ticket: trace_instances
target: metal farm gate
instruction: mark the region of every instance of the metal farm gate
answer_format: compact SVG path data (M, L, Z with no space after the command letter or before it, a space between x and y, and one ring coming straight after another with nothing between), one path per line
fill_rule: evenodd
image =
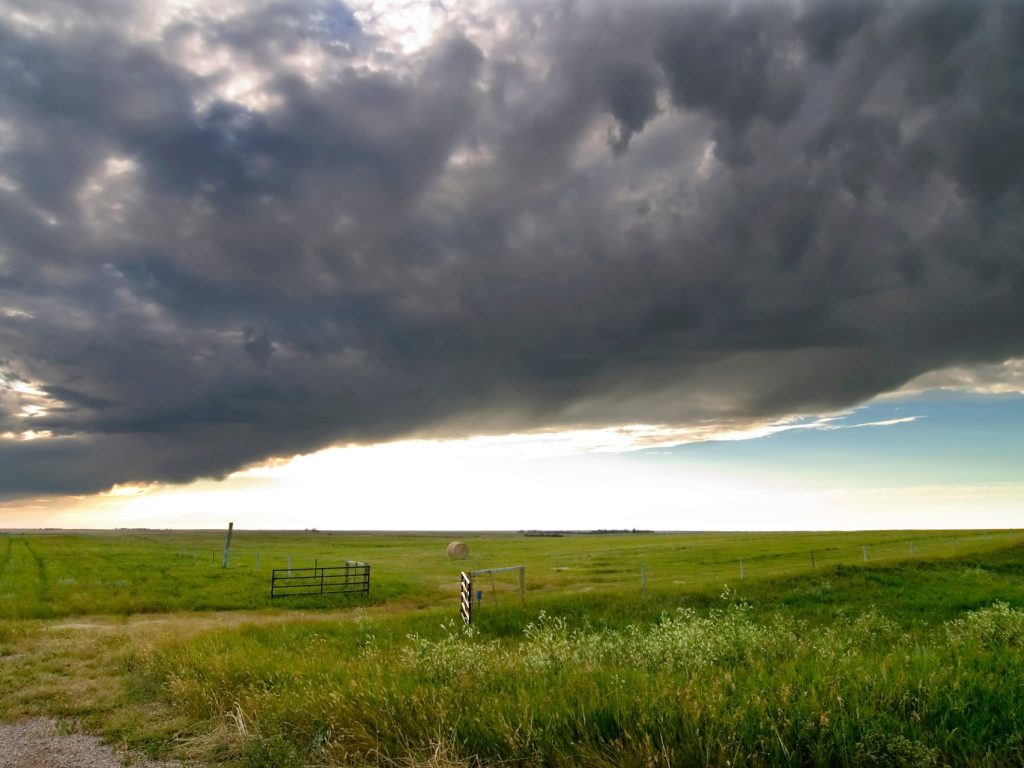
M274 569L272 573L271 598L305 595L321 595L345 593L354 593L369 594L370 582L370 564L350 561L343 566L330 566L290 569Z

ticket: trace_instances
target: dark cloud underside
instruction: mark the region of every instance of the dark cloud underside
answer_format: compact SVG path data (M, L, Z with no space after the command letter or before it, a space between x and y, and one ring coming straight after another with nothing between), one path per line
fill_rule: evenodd
M341 5L325 2L256 4L214 20L195 13L146 36L127 20L133 4L54 5L50 23L26 24L18 1L0 13L0 431L50 435L38 440L0 439L0 494L85 493L128 481L180 481L223 474L264 457L310 451L337 441L373 441L417 433L460 434L563 425L748 419L832 408L868 398L932 369L1024 356L1024 5L1014 0L844 0L591 4L576 8L510 3L504 14L462 15L427 48L406 55ZM232 84L247 79L259 86L243 97Z

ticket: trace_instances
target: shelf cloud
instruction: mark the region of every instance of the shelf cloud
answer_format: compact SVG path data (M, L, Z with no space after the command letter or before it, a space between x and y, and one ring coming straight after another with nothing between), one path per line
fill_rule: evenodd
M842 409L934 371L996 365L1024 356L1024 7L1014 0L828 0L801 2L465 2L454 6L290 1L209 5L108 0L45 3L8 0L0 24L0 495L92 493L119 484L222 477L246 464L341 443L625 424L696 425L737 423Z

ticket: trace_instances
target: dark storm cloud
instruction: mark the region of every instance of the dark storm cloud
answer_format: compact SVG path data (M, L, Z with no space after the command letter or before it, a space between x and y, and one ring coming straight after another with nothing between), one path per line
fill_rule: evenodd
M743 134L755 119L762 118L778 124L791 117L803 98L803 77L792 57L790 47L793 30L792 10L782 3L746 4L732 10L724 3L694 4L671 13L657 44L655 56L668 76L673 103L682 108L707 111L717 119L716 152L725 160L752 159L741 145Z
M830 64L834 64L842 48L882 11L883 6L880 0L819 0L806 4L803 13L796 22L796 31L810 56L821 59Z
M152 8L111 2L59 6L48 19L31 3L0 16L0 433L0 494L91 492L118 482L221 476L253 460L314 450L329 443L587 424L730 421L837 408L894 388L926 371L1024 356L1024 6L1014 1L896 0L716 3L511 6L501 25L467 11L425 49L406 54L340 4L283 2L248 6L213 20L195 12L140 34Z
M612 147L616 154L621 154L627 149L631 138L642 131L645 125L657 113L657 81L649 70L640 65L628 64L611 65L603 83L608 108L619 124L618 135L612 143Z

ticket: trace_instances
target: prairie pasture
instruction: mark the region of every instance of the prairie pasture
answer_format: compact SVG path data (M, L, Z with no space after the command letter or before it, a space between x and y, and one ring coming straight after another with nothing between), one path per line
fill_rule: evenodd
M988 550L1024 538L1018 531L893 531L833 533L609 533L527 537L517 533L430 533L258 532L235 530L226 570L223 566L224 531L103 531L0 534L0 619L190 611L269 609L351 604L351 598L272 601L269 590L271 569L342 565L346 559L369 562L373 571L370 603L425 607L449 602L456 596L459 570L516 565L526 566L528 592L533 595L639 590L644 569L648 591L684 592L823 570L838 565L876 565L920 558L942 558ZM515 585L511 581L487 578L480 583L487 601ZM454 537L467 542L471 555L465 560L450 560L444 552Z
M0 716L9 719L43 713L73 720L119 744L211 764L247 766L354 765L987 765L1020 765L1024 756L1024 532L946 531L815 533L603 533L545 537L506 533L423 534L235 531L227 569L223 567L223 532L113 531L0 533ZM372 566L371 595L275 599L269 597L271 569L341 564L346 560L366 561ZM470 630L457 621L459 570L525 565L527 593L521 600L515 574L481 578L473 585L483 593ZM444 547L456 537L470 545L468 560L447 559Z

